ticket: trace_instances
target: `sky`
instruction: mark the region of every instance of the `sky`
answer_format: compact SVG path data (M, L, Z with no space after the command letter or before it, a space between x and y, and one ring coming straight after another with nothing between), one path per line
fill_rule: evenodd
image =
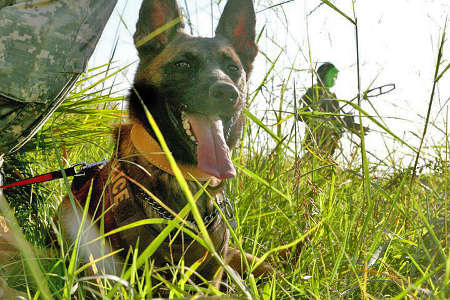
M418 148L424 125L432 88L439 43L450 9L450 0L363 0L355 2L355 12L358 25L361 90L386 84L396 84L396 89L390 93L362 102L362 108L375 116L395 133L413 146ZM277 107L281 83L291 76L285 98L293 103L293 82L301 95L311 83L311 69L321 62L329 61L334 63L340 71L334 90L339 99L351 100L359 93L357 88L355 26L343 16L317 0L296 0L268 9L272 5L285 2L285 0L255 0L257 13L257 33L264 29L259 45L260 53L255 61L250 88L258 86L270 65L266 57L273 61L281 53L273 74L273 94L263 93L250 109L268 125L274 124L273 114L269 111ZM127 88L132 79L138 61L132 40L141 0L120 0L107 26L96 50L90 61L91 68L108 62L116 41L118 45L114 56L115 66L122 67L131 64L121 75L123 89ZM183 12L191 17L194 35L211 36L225 2L213 1L211 19L211 0L178 0ZM366 120L367 124L373 131L367 135L367 149L375 155L370 159L379 160L393 159L407 165L411 163L413 152L392 139L374 124ZM450 72L439 81L432 108L431 120L437 123L438 130L431 125L426 145L443 144L445 127L444 123L450 97ZM330 1L349 17L354 18L352 0ZM444 46L444 55L441 70L449 63L450 43ZM343 147L348 152L352 144L349 140L342 140ZM289 130L292 123L286 123L285 130ZM426 147L425 152L434 152ZM353 136L352 140L359 141Z

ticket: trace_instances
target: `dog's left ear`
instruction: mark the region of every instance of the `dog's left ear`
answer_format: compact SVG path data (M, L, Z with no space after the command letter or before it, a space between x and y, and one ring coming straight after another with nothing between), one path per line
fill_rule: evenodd
M238 54L248 77L251 71L253 61L257 54L258 50L255 40L255 34L256 18L252 0L228 0L218 24L215 32L217 36L223 37L229 40Z

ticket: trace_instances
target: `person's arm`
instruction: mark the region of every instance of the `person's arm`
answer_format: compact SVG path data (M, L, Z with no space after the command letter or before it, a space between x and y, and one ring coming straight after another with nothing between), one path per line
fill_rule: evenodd
M314 111L314 108L313 108L315 100L317 97L316 92L317 94L317 89L313 86L309 88L308 89L305 94L301 97L301 104L300 106L302 110L302 112L310 112ZM304 122L311 117L309 117L301 114L298 114L297 119L303 122Z
M348 130L353 133L359 134L360 130L360 124L355 122L354 117L353 115L350 115L344 112L340 107L339 102L335 94L331 94L334 100L328 101L328 107L327 111L336 113L336 116L334 116L335 120L336 120L343 125L342 126ZM369 127L364 127L364 131L367 132L369 131Z
M360 133L360 124L355 122L354 120L354 116L350 116L348 115L343 117L343 120L348 130L353 133L358 134ZM368 134L366 133L370 131L370 128L365 126L363 127L364 131L364 134Z

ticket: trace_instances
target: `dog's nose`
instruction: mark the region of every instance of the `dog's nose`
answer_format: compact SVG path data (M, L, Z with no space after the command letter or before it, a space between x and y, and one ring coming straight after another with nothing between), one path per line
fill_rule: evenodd
M229 101L233 106L238 100L239 96L239 92L237 88L233 85L225 82L215 82L210 88L209 93L211 98L217 101Z

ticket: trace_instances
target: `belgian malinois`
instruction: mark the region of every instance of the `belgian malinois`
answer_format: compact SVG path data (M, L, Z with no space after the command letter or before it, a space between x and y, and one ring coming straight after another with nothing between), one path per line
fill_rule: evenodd
M140 62L129 97L129 123L120 125L117 129L118 150L112 160L102 168L93 170L85 176L74 180L72 187L75 197L83 207L92 184L89 211L94 220L104 216L105 233L138 220L153 218L170 219L186 206L187 202L145 113L144 105L152 115L193 194L197 194L208 181L209 186L196 202L217 252L237 271L242 272L240 252L228 246L229 229L213 203L215 201L232 223L232 214L223 192L223 180L235 176L236 172L231 159L230 151L240 139L244 116L243 111L246 97L245 90L257 49L255 42L255 14L252 0L228 0L213 38L194 37L184 32L184 25L176 0L144 0L140 12L134 39L139 54ZM167 239L152 256L156 265L176 263L183 258L186 266L204 260L197 270L205 279L221 281L222 273L219 263L198 243L183 232ZM137 247L140 254L167 225L154 224L137 227L111 236L112 248L126 250ZM63 203L63 225L70 228L72 207L67 197ZM255 276L271 272L269 265L263 264L254 271ZM196 229L192 216L188 216L185 223ZM247 253L246 259L254 263L254 258Z

